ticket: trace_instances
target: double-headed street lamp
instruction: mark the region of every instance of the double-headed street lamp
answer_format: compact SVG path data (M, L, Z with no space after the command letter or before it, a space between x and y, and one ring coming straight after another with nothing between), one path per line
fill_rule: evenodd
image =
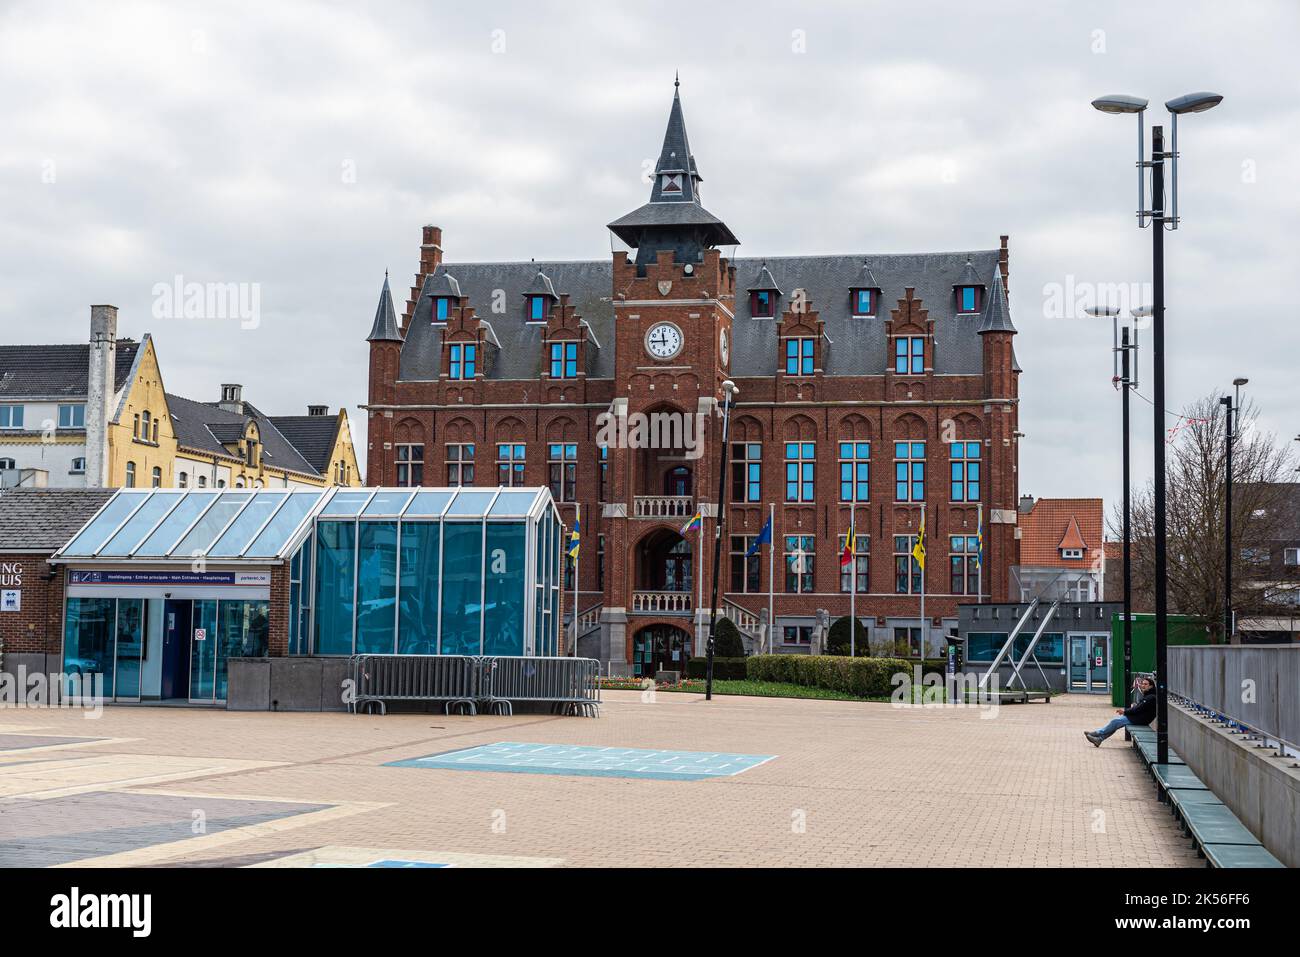
M1137 358L1138 345L1137 320L1148 317L1151 313L1150 307L1145 306L1131 310L1129 323L1120 319L1118 307L1103 306L1087 309L1094 318L1111 318L1113 330L1113 382L1122 389L1122 474L1123 496L1122 538L1123 560L1123 678L1125 707L1129 704L1132 685L1132 566L1131 560L1130 453L1129 425L1130 421L1130 392L1138 387Z
M1153 292L1152 317L1153 334L1154 468L1154 546L1155 636L1157 700L1157 763L1168 763L1167 656L1167 582L1165 494L1166 490L1165 441L1164 308L1164 230L1178 228L1177 201L1177 120L1180 115L1207 111L1222 102L1222 95L1206 92L1187 94L1164 103L1172 117L1173 149L1166 152L1162 126L1153 126L1150 159L1143 160L1145 142L1143 117L1149 100L1127 95L1109 95L1094 100L1092 105L1103 113L1136 114L1138 118L1138 169L1139 203L1137 213L1139 229L1153 223ZM1165 162L1168 158L1173 160L1173 202L1171 212L1165 209ZM1145 171L1151 169L1152 189L1151 208L1147 210L1145 200Z
M705 700L711 700L712 694L715 648L715 639L719 586L720 560L722 541L725 531L728 504L726 498L728 486L726 479L726 468L728 457L729 427L730 413L739 389L730 379L722 383L723 397L721 439L721 449L719 459L719 481L712 577L712 589L709 624L706 645L706 683Z
M1233 558L1232 535L1232 497L1233 471L1232 456L1234 440L1234 418L1240 414L1240 387L1249 383L1246 377L1237 377L1233 382L1235 389L1233 397L1225 396L1220 399L1220 403L1226 407L1225 436L1226 473L1225 490L1225 545L1224 642L1230 642L1234 633L1232 607L1232 568Z

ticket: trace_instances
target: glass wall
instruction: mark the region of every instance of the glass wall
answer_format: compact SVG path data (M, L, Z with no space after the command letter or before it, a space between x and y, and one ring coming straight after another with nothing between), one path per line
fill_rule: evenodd
M228 659L242 657L261 657L266 655L268 640L268 601L220 601L218 605L214 695L217 700L226 699Z
M517 656L525 653L524 643L526 556L526 525L519 523L487 524L485 597L484 606L484 654Z
M189 698L194 701L215 701L215 669L217 641L217 600L195 600L193 603Z
M349 655L353 653L353 634L355 598L356 523L349 521L320 521L317 526L315 619L316 623L314 649L318 655Z
M114 686L114 696L119 699L139 699L141 695L141 676L145 647L144 599L117 599L116 643L116 660Z
M358 550L356 653L393 653L396 627L397 521L376 521L359 523Z
M103 675L102 695L110 698L114 692L114 668L116 599L68 598L66 610L63 671L71 676ZM70 685L68 691L80 693L81 689ZM92 688L85 684L84 690L88 695Z
M483 527L480 522L468 523L445 523L444 528L441 629L440 653L445 654L480 654L482 593L483 585Z
M399 633L398 654L437 654L441 525L436 522L403 522L401 529L401 577L399 591Z

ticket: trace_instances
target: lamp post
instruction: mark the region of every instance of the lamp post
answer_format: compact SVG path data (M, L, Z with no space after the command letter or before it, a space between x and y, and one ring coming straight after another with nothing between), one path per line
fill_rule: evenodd
M1168 720L1167 617L1168 607L1165 496L1166 490L1164 332L1164 230L1178 228L1177 201L1177 120L1180 115L1208 111L1224 99L1220 94L1201 92L1189 94L1167 101L1164 105L1172 116L1173 149L1166 151L1162 126L1153 126L1149 161L1142 158L1145 144L1143 116L1148 105L1147 99L1126 95L1108 95L1093 101L1092 106L1102 112L1116 114L1136 114L1138 118L1138 171L1139 201L1137 216L1139 229L1152 224L1153 291L1152 319L1153 339L1154 536L1155 662L1157 693L1157 764L1168 763ZM1173 159L1173 182L1172 211L1165 209L1165 162ZM1145 209L1145 171L1150 168L1152 185L1151 209Z
M721 548L726 522L727 507L726 496L727 490L726 473L727 453L729 437L729 417L734 398L740 391L730 379L722 383L723 394L723 415L719 461L718 513L715 519L715 542L712 571L711 603L708 634L706 644L706 689L705 700L711 700L715 650L715 633L717 613Z
M1224 585L1225 589L1224 602L1224 643L1230 643L1234 634L1232 607L1232 568L1233 558L1232 535L1232 508L1234 421L1240 410L1240 388L1250 381L1244 377L1238 377L1232 382L1235 388L1234 397L1225 396L1220 399L1220 403L1226 407L1225 424L1225 466L1226 470L1225 493L1225 520Z
M1138 340L1138 327L1136 320L1148 317L1152 308L1145 306L1135 309L1130 313L1131 323L1122 323L1119 317L1120 310L1116 307L1105 306L1088 309L1088 313L1094 317L1111 319L1113 331L1113 379L1122 389L1122 473L1123 631L1123 691L1125 707L1130 703L1132 684L1132 590L1130 472L1130 392L1138 387L1137 362ZM1130 341L1130 325L1133 334Z

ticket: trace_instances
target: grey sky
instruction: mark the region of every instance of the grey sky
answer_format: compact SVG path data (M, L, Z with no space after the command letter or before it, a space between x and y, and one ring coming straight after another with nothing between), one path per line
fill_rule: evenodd
M192 4L0 3L0 338L7 342L81 341L92 302L119 305L122 335L154 334L168 390L214 401L221 381L243 381L247 398L272 414L302 412L310 401L347 405L363 460L367 333L385 268L392 271L399 312L417 262L420 225L441 224L448 260L600 258L611 248L604 224L644 202L643 164L658 154L676 69L681 69L683 105L708 208L729 223L747 255L958 250L995 247L1000 233L1011 234L1011 301L1023 374L1021 490L1038 495L1118 495L1118 396L1110 385L1109 325L1050 316L1051 286L1148 283L1151 232L1135 229L1134 121L1095 113L1088 102L1101 93L1130 92L1160 102L1202 88L1225 94L1222 106L1180 125L1182 230L1168 235L1169 404L1174 408L1246 374L1264 426L1288 438L1300 432L1296 334L1300 141L1299 3L1015 3L692 4L683 7L596 3L342 5L297 3ZM261 325L245 331L236 320L154 319L154 287L179 275L187 281L260 284ZM1135 404L1136 478L1150 475L1150 406Z

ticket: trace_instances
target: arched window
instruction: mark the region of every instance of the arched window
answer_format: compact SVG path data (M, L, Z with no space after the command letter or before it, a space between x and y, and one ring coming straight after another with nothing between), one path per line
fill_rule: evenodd
M180 472L178 475L178 488L184 488L188 487L188 475L184 472Z
M136 486L136 464L132 461L126 462L125 483L125 487L132 488Z
M197 479L197 484L199 488L207 488L207 477L204 475L199 475Z
M161 487L162 481L162 472L160 467L153 467L151 474L151 486L155 488Z
M86 461L84 457L76 457L71 460L70 473L75 474L84 474L86 469Z

